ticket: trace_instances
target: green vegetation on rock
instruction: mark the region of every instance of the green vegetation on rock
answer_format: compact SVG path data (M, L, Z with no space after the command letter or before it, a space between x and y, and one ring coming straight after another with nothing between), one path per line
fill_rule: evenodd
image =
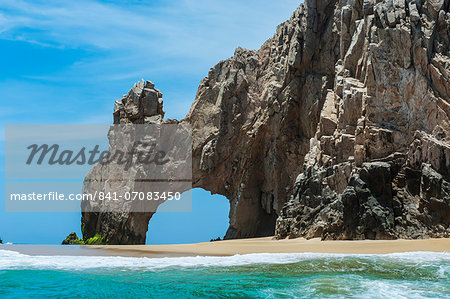
M108 239L105 237L103 237L99 234L97 234L93 237L86 240L79 238L75 232L72 232L72 233L68 235L64 241L63 240L62 245L104 245L108 244Z
M104 237L103 238L100 234L96 234L94 237L90 238L89 239L85 241L85 245L104 245L108 244L108 240Z

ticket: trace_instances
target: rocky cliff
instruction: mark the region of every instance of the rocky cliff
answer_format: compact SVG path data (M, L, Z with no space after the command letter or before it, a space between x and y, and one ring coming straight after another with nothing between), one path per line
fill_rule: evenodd
M233 57L216 65L202 81L190 111L182 123L189 123L193 129L193 186L224 195L230 200L230 225L225 238L240 238L274 235L278 237L320 237L324 239L411 238L450 236L450 57L450 22L449 1L351 0L332 1L310 0L299 6L289 21L278 26L276 34L257 51L238 48ZM99 213L92 216L83 215L84 235L89 237L99 231L116 243L143 243L150 214L133 213L125 215ZM153 99L141 92L136 101L136 109L127 108L131 92L115 106L115 122L147 122L152 117L162 121L162 106L146 116L143 108ZM155 102L163 104L158 93Z
M340 54L334 69L335 78L333 88L327 92L325 103L321 109L319 122L304 163L304 170L297 178L291 199L283 208L277 221L277 237L320 237L324 239L383 239L437 237L450 236L450 130L449 124L450 102L450 83L449 34L450 24L449 1L353 1L340 9Z

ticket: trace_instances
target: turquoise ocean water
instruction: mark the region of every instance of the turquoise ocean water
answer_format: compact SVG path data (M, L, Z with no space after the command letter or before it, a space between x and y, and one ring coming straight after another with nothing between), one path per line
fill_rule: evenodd
M26 297L45 298L65 297L138 298L150 297L175 298L197 297L212 298L222 297L269 298L450 298L450 253L432 253L422 252L380 255L347 255L325 254L255 254L226 257L142 258L99 256L31 256L8 250L0 250L0 297L22 298Z

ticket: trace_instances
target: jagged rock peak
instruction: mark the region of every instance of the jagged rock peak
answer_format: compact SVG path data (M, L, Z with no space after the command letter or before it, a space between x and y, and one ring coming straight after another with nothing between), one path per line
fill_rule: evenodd
M123 95L122 99L115 102L114 111L114 123L117 124L133 123L140 124L144 123L161 122L164 117L162 93L157 88L156 90L154 82L141 80L135 84L127 94Z

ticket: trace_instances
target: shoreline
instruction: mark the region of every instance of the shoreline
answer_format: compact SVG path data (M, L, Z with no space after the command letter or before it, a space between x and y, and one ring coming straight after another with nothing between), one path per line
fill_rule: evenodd
M294 239L274 240L272 236L263 238L243 239L187 244L155 245L106 245L84 246L82 247L99 250L106 251L115 256L144 257L172 257L195 256L227 256L258 253L320 253L343 254L384 254L425 251L430 252L450 252L450 238L434 239L407 240L403 239L393 240L350 240L322 241L318 239L307 240L302 238Z

